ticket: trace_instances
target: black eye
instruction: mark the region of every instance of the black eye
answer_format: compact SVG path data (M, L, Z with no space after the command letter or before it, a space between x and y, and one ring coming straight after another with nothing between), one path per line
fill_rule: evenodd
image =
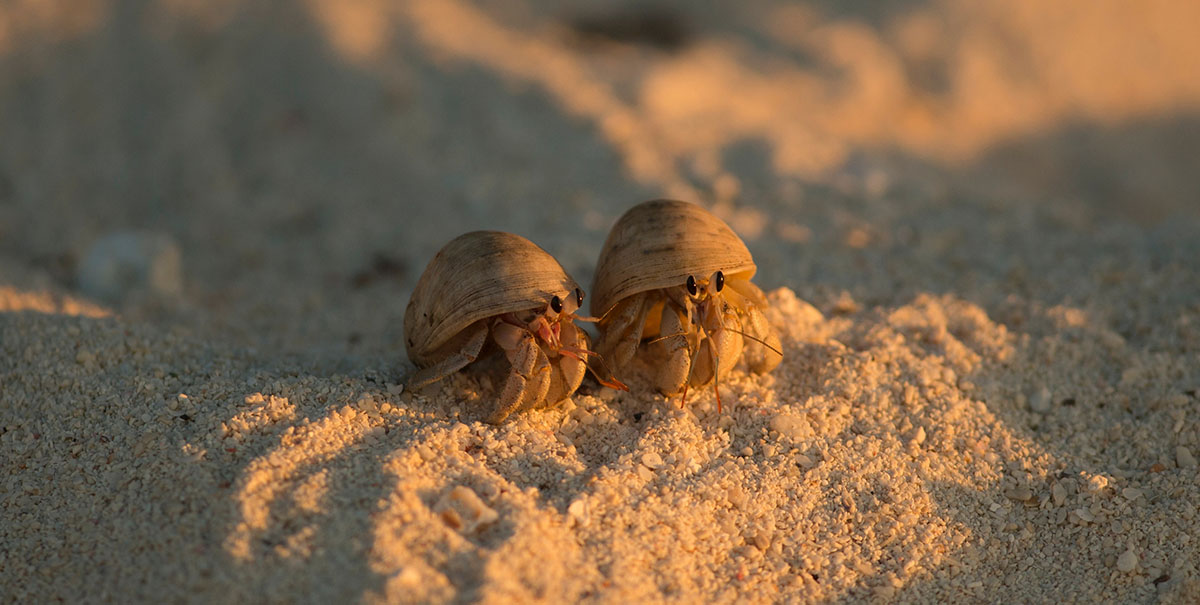
M694 276L689 276L686 283L686 287L690 295L695 296L698 292L696 281Z
M563 308L563 303L561 299L556 295L551 299L550 304L551 309L556 313L562 312Z
M725 281L724 276L722 271L717 271L714 278L715 288L716 292L720 292L723 288Z
M577 302L577 306L581 308L582 306L585 294L580 288L576 288L575 291Z

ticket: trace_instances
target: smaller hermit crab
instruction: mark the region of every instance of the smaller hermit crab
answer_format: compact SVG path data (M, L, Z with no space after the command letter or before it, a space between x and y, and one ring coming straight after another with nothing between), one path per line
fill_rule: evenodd
M722 220L696 204L672 200L652 200L633 207L620 218L610 231L598 262L590 311L599 316L600 339L596 349L620 371L640 352L656 355L653 381L660 392L670 397L681 392L685 402L689 387L700 387L725 377L741 357L753 373L767 373L782 361L780 341L762 313L767 304L763 292L750 281L757 268L745 244ZM718 411L722 404L717 390Z
M572 395L579 386L588 366L584 358L596 354L588 349L588 336L574 324L575 314L583 302L584 293L550 254L525 238L505 232L475 231L454 238L437 253L420 277L406 309L404 323L405 345L410 360L420 368L409 380L409 388L417 388L449 376L484 355L489 341L503 351L511 367L487 421L498 424L515 411L553 405ZM625 389L621 382L597 378L606 386Z

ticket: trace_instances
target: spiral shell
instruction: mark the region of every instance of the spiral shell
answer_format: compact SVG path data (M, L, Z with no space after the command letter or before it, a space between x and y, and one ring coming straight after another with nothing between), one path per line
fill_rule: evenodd
M461 235L444 246L430 262L419 279L405 312L404 331L406 350L411 361L420 367L436 362L436 354L441 347L477 321L511 312L519 312L541 308L554 296L566 298L579 286L553 257L528 239L510 233L495 231L476 231Z
M661 199L641 203L627 211L617 222L609 233L599 259L592 291L591 313L601 317L624 298L646 291L682 285L689 275L707 276L720 269L726 276L749 280L757 269L749 251L743 242L726 223L699 205L682 201Z

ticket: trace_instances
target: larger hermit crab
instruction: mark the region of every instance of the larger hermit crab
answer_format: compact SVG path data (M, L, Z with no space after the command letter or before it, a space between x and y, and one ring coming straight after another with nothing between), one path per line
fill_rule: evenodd
M587 335L574 324L575 313L582 304L584 293L552 256L532 242L515 234L493 231L477 231L461 235L444 246L430 262L419 279L407 307L404 322L405 345L410 360L420 368L409 380L409 388L417 388L441 379L467 366L487 352L489 341L502 351L509 363L509 370L487 421L498 424L515 411L552 405L570 396L579 387L588 365L584 359L589 354ZM599 379L603 385L624 388L618 381Z
M700 387L725 377L741 357L745 359L750 370L756 373L770 372L783 360L779 340L763 314L767 302L762 291L750 281L757 268L745 244L722 220L696 204L672 200L655 200L639 204L626 212L611 229L599 259L593 288L592 313L600 317L598 351L618 372L638 354L652 355L653 381L659 392L671 397L682 392L685 400L688 387Z

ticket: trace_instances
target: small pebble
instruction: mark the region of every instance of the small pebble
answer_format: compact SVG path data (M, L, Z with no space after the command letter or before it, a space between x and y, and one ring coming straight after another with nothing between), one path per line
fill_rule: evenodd
M778 414L771 419L769 428L783 436L796 440L808 439L814 435L814 431L811 425L807 419L801 416L786 414Z
M1176 449L1176 462L1179 468L1184 469L1195 469L1197 466L1197 461L1187 446L1180 445Z
M1065 502L1067 495L1065 487L1060 483L1055 483L1052 488L1052 496L1055 506L1062 506Z
M1020 486L1007 491L1006 496L1010 499L1018 501L1029 501L1033 496L1033 492L1028 486Z
M586 508L586 502L580 498L576 500L572 501L568 508L568 514L573 517L582 518L584 515Z
M657 469L663 465L663 459L656 453L650 452L643 455L641 459L642 464L648 468L653 469Z
M1052 395L1047 387L1042 386L1031 395L1029 399L1029 404L1032 411L1043 414L1049 412L1051 408Z
M459 485L454 488L439 500L434 509L448 526L464 533L473 533L479 529L498 520L499 516L497 512L484 504L475 492L468 487Z
M1109 479L1103 475L1094 475L1088 479L1087 486L1088 493L1101 493L1109 484Z
M424 444L417 446L416 450L420 458L425 461L429 461L433 460L436 456L435 452L431 448Z
M741 509L745 506L747 497L744 491L739 486L730 486L727 490L727 495L730 502L736 509Z
M926 432L923 426L919 426L914 433L912 438L910 442L913 445L919 445L923 443L926 439Z
M1126 573L1132 572L1136 569L1138 562L1138 556L1131 550L1127 550L1118 557L1117 562L1117 566L1120 571Z
M761 551L765 551L771 546L771 536L766 530L759 530L753 537L754 545Z
M578 407L570 412L570 417L572 418L581 425L586 425L594 421L593 415L586 409L581 407Z
M654 477L654 473L646 467L642 466L638 466L636 471L640 479L644 481L651 481Z
M92 353L85 349L82 348L78 350L76 357L76 362L82 365L88 365L94 362L95 358Z
M588 521L588 507L586 501L581 498L572 501L568 508L567 513L570 520L577 525L585 525Z
M117 232L105 236L95 242L87 252L77 271L77 279L81 289L88 295L105 301L116 302L135 292L141 292L160 297L174 297L182 293L183 285L181 253L179 247L170 236L158 233Z
M413 567L405 567L395 575L395 576L400 584L414 587L419 585L421 581L420 573Z

